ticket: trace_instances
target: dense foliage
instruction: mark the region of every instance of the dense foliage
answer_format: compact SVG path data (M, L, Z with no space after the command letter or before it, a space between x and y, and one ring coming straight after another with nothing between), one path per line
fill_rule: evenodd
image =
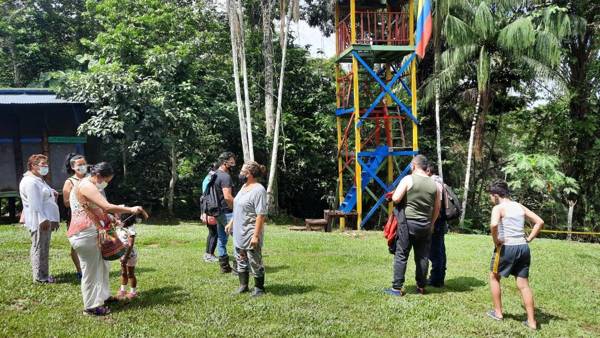
M196 218L199 185L208 168L222 150L231 150L241 155L227 16L220 1L153 0L57 1L0 1L0 85L19 86L58 83L61 95L86 103L90 117L80 131L103 139L103 158L118 167L118 178L109 190L115 201L138 202L152 208L155 215L172 206L177 218ZM489 211L486 187L496 178L508 179L515 196L540 212L551 227L565 227L569 205L575 203L574 225L576 230L597 230L600 217L600 189L595 181L600 175L600 95L599 24L600 6L594 0L512 1L434 1L434 15L440 15L440 73L436 74L432 49L419 64L421 135L421 151L435 159L434 83L439 78L444 178L461 195L465 179L469 133L475 110L478 114L466 220L463 229L485 230ZM296 217L317 216L326 206L327 195L335 195L336 183L333 62L314 58L303 48L296 46L292 37L289 43L283 100L281 152L278 163L278 201L283 212ZM245 1L246 47L256 160L267 165L271 147L265 134L263 36L260 10L264 1ZM332 32L332 15L328 1L303 1L301 17L327 34ZM274 1L274 38L279 34L280 1ZM281 45L274 42L276 75L281 57Z

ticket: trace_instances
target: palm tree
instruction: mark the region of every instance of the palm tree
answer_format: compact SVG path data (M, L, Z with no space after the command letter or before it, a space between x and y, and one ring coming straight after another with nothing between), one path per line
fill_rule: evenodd
M474 153L477 160L481 159L485 120L488 111L492 93L490 89L490 76L492 68L506 61L519 61L526 65L531 65L538 69L542 67L555 67L560 62L560 43L548 22L551 18L540 14L545 6L536 7L533 1L510 0L496 1L483 0L483 1L470 0L449 6L449 11L445 18L443 33L449 48L441 54L442 69L437 75L437 84L442 91L449 88L464 76L465 70L474 69L476 73L477 87L476 103L470 130L463 200L460 224L464 221L469 189L472 158Z

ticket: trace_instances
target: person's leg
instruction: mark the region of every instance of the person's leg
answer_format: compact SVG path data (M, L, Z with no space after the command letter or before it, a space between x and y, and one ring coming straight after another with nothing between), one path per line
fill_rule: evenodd
M522 298L527 314L527 323L530 328L537 329L537 324L535 318L534 302L533 293L530 287L528 282L528 278L518 277L516 279L517 287L519 288Z
M121 265L120 288L118 293L117 294L117 298L121 298L125 297L126 293L126 289L128 282L129 278L127 266L123 264L121 264Z
M217 242L217 253L218 257L227 256L227 249L228 235L225 231L225 227L227 224L227 220L224 214L222 214L217 217L217 233L218 237Z
M447 266L447 261L445 243L445 232L442 232L441 234L440 247L439 245L440 250L439 255L440 253L440 259L439 278L440 284L443 286L445 283L445 278Z
M239 282L240 284L238 289L235 293L239 294L249 291L248 282L249 284L249 269L248 264L249 266L248 251L235 247L234 248L235 256L237 264L236 263L238 274Z
M503 318L503 313L501 297L501 288L500 279L501 277L499 273L490 272L490 287L494 308L495 313L495 317L501 319Z
M31 237L30 258L31 265L32 271L33 281L39 281L41 277L39 271L39 264L40 238L40 234L41 228L36 231L30 233Z
M262 253L260 245L259 245L254 249L248 251L248 255L250 264L251 271L255 281L255 287L253 291L252 296L260 296L264 294L265 290L264 284L265 278L265 269L263 264Z
M71 258L74 264L79 277L81 276L81 268L79 259L77 254L73 248L71 248Z
M409 255L411 247L409 239L408 229L399 222L397 234L398 236L396 244L396 251L394 255L393 270L393 276L392 289L397 290L402 290L405 280L405 275L407 266L407 262Z
M217 231L217 227L216 223L211 225L207 225L208 231L207 241L206 248L206 253L210 255L214 256L217 245L218 238Z
M417 287L421 293L424 292L424 288L426 287L426 283L429 261L429 254L431 242L431 238L428 236L424 238L417 238L411 235L410 240L414 248L414 259L416 268L415 272L415 276Z
M428 284L437 287L442 286L441 277L440 279L441 269L441 246L442 244L441 239L440 232L441 231L437 230L432 234L429 255L429 259L431 262L431 269Z

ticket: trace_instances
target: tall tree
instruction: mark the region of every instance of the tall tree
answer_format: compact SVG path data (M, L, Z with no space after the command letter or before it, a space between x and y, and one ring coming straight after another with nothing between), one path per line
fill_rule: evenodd
M262 26L263 35L262 50L264 62L264 99L265 121L265 126L267 139L271 139L272 137L275 126L275 120L273 112L273 84L274 80L273 73L273 45L272 22L272 16L273 0L261 0Z
M244 161L250 160L250 152L246 116L244 112L244 103L242 97L242 91L240 83L239 46L239 41L238 37L240 28L239 23L239 19L237 13L237 0L228 0L226 5L228 14L231 40L231 48L233 68L233 74L236 96L236 103L237 107L240 132Z
M507 0L500 3L481 1L469 2L462 6L458 7L446 17L444 30L446 38L450 47L441 58L446 61L444 66L451 69L448 73L458 74L456 70L470 64L475 68L477 81L477 92L475 109L473 115L469 139L467 160L463 193L463 213L459 222L463 223L469 194L472 157L481 160L485 121L492 96L489 86L491 67L500 64L505 60L537 60L541 63L552 67L557 65L560 59L560 49L558 45L558 39L553 38L553 32L544 29L543 25L534 25L534 21L539 19L531 12L533 4L515 0Z
M275 204L275 195L274 193L278 156L280 129L281 118L282 110L283 90L285 74L285 69L287 50L289 28L290 26L293 9L299 7L299 0L290 0L288 6L287 14L286 16L287 22L284 29L282 54L280 68L280 73L278 90L277 105L274 134L272 146L267 192L269 209L273 211Z

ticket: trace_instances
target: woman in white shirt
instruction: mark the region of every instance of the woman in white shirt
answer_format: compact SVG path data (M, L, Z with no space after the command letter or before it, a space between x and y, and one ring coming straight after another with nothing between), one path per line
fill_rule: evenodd
M55 279L49 274L49 248L51 237L51 231L58 229L59 215L59 209L57 203L57 199L58 193L53 189L42 178L48 174L48 158L40 154L34 154L28 158L28 170L24 175L19 185L20 195L22 202L25 225L30 232L32 244L30 250L30 254L33 276L33 280L42 283L54 283Z

